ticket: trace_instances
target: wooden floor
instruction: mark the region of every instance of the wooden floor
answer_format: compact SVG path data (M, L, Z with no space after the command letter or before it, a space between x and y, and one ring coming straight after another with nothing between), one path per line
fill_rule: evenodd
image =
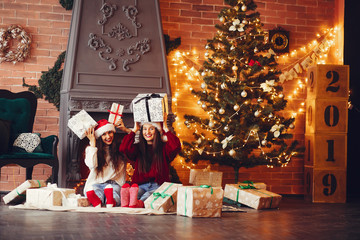
M246 239L260 240L275 239L279 240L286 239L313 239L317 240L340 239L360 239L360 201L350 200L345 204L319 204L307 203L300 197L283 197L279 210L262 210L258 211L250 209L245 212L224 212L221 218L191 218L174 215L151 216L143 215L132 215L101 213L85 213L57 212L33 210L14 210L1 203L0 208L0 240L19 239L25 240L30 239L96 239L100 240L115 239L205 239Z

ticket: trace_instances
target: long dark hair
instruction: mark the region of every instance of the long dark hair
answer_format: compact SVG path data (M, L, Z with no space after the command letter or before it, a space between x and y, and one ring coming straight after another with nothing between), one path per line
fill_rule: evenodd
M140 173L147 173L150 169L153 162L153 160L157 171L160 172L162 171L163 163L163 143L161 135L158 129L156 127L152 146L148 144L143 135L143 126L141 126L139 137L139 144L138 142L139 150L139 156L138 169ZM152 147L153 156L149 156L149 153L148 148Z
M110 162L112 163L116 173L118 173L121 162L125 162L125 157L123 153L119 152L119 148L121 141L120 137L119 137L114 132L114 137L113 141L109 146ZM99 174L103 174L103 170L106 165L106 154L105 147L107 146L102 140L100 136L96 141L96 145L98 149L97 153L98 165L95 170L96 170L96 175L99 176Z

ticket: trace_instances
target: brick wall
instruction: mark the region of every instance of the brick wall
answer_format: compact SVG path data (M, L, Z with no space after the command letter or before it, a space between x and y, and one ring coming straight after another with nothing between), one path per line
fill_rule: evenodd
M66 49L71 17L71 11L67 11L60 5L58 0L2 0L0 4L0 27L5 28L12 24L20 24L26 31L32 35L31 57L25 61L16 64L0 63L0 88L17 92L27 90L21 86L23 76L29 84L36 84L42 73L52 67L59 54ZM300 1L294 0L261 0L256 1L265 30L280 26L290 31L290 48L295 49L310 42L324 25L331 28L334 24L334 18L337 13L335 7L336 0L304 0ZM193 49L203 52L206 40L212 38L216 30L214 26L218 21L217 16L220 10L224 7L223 0L159 0L163 24L164 34L168 34L172 38L181 37L182 43L179 49L183 51L189 51ZM264 181L270 186L270 190L284 194L303 194L303 158L294 158L288 167L269 169L262 167L240 170L240 179L251 179L257 181ZM35 120L34 132L38 132L45 136L58 133L59 114L55 107L44 100L39 100L38 108ZM10 190L25 180L25 170L16 166L9 166L1 168L0 191ZM51 173L50 168L45 165L37 165L34 170L34 179L47 179ZM301 142L304 137L304 116L299 115L294 132L297 139ZM214 168L224 171L224 183L234 182L234 174L231 168L218 166ZM182 181L186 183L188 178L189 170L176 161L174 164ZM284 86L285 92L290 91L294 88L294 82L287 82ZM187 109L179 107L178 115L182 115ZM295 101L287 108L292 109L297 107ZM199 168L205 167L207 163L203 163ZM304 94L299 98L303 101Z

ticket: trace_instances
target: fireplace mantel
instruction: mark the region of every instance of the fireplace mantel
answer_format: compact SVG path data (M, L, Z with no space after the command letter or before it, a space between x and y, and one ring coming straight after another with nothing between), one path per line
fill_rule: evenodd
M125 106L123 117L126 126L131 127L133 123L130 105L133 98L140 93L168 93L169 106L171 106L171 94L166 55L158 0L76 0L74 4L69 39L64 67L64 71L61 90L59 146L59 159L60 163L59 176L59 184L62 188L67 186L70 180L79 180L79 162L78 151L80 139L67 127L68 120L82 109L86 111L96 120L107 117L111 104L115 102Z

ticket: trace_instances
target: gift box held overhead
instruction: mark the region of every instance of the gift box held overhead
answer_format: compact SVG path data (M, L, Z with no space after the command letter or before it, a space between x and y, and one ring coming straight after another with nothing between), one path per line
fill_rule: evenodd
M5 204L12 203L14 202L19 203L23 201L25 201L26 194L26 190L30 188L38 188L45 187L46 185L46 181L42 180L27 180L24 182L16 188L2 198Z
M108 109L109 113L108 121L111 123L115 124L118 120L122 118L122 111L123 113L124 106L116 103L112 103L111 109L109 111Z
M164 182L150 197L146 199L144 203L145 207L145 208L150 209L158 210L164 212L176 212L177 202L177 194L178 188L182 186L182 184L178 184L169 182Z
M85 133L85 132L88 128L97 126L97 122L84 110L81 110L80 112L76 114L71 118L69 119L68 123L68 127L81 139L82 139L86 136Z
M168 103L167 94L163 93L154 93L150 94L138 94L133 100L131 105L135 122L163 122L164 117L164 113L168 113Z
M190 170L189 183L194 185L196 186L205 185L209 185L213 187L221 187L222 185L222 178L223 174L222 172L214 171L209 171L205 169L204 170L196 169L192 169Z
M240 203L255 209L277 208L279 207L282 196L278 194L262 189L257 189L251 185L243 186L236 184L226 184L225 186L224 197Z
M181 215L191 217L221 217L222 206L223 198L223 189L220 187L212 187L205 185L200 186L183 186L178 188L177 201L177 215Z
M48 187L46 187L35 189L27 189L26 192L26 201L25 205L33 207L44 208L56 206L62 206L62 201L63 197L67 198L70 194L75 194L75 189L59 188L56 186L52 185L48 185Z

